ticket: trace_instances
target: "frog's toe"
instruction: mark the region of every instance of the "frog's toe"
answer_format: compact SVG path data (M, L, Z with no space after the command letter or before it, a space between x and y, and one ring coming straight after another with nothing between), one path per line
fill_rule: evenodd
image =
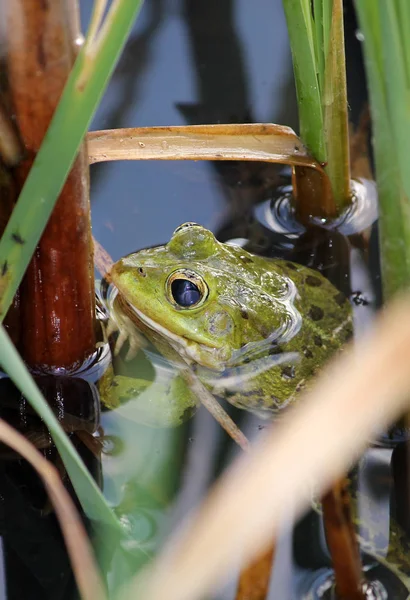
M141 348L147 345L146 340L140 335L135 331L128 335L129 348L125 358L126 361L129 361L133 359Z
M118 356L124 344L128 338L128 335L126 331L120 331L120 332L114 346L114 356Z
M147 345L145 339L136 331L120 330L119 334L114 346L114 356L118 356L125 342L128 341L129 347L124 360L128 361L132 360L137 354L139 350Z
M113 351L114 356L118 356L126 341L128 341L129 347L125 359L128 361L136 356L140 348L145 346L146 342L144 338L137 330L130 319L124 315L115 315L114 317L110 317L106 327L106 340L114 333L118 332L118 336L115 342Z
M119 330L119 327L116 321L111 317L110 317L106 326L106 330L105 328L107 339L111 335Z

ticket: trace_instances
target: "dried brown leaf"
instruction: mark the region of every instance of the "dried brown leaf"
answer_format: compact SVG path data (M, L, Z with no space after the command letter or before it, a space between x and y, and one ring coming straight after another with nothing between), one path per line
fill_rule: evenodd
M232 160L265 161L312 168L323 174L322 167L308 152L291 128L273 124L236 124L232 125L209 125L141 128L130 128L89 132L87 136L88 151L90 164L97 162L117 160Z

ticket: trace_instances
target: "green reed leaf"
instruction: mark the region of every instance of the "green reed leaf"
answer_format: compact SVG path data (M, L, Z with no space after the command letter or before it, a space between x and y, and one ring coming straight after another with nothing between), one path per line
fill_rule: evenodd
M330 179L337 212L341 213L351 203L346 80L342 0L283 0L291 47L297 93L301 138L318 161L326 164L325 169Z
M408 73L409 53L409 43L403 43L403 35L402 24L410 22L410 4L395 0L355 0L361 30L364 36L364 48L373 126L373 141L375 152L376 170L379 198L382 276L384 297L387 299L410 284L410 175L407 162L410 150L410 128L409 107L410 89Z
M134 21L141 7L142 0L114 0L100 35L91 47L86 43L80 51L64 89L62 96L11 217L0 241L0 263L2 267L0 275L0 322L4 319L42 233L50 216L85 134L104 91Z

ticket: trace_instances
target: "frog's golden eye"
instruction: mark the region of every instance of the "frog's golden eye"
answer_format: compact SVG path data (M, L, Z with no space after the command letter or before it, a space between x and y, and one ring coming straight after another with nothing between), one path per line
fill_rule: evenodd
M166 294L169 301L176 307L182 309L186 309L195 308L202 304L206 299L209 291L208 287L202 277L192 271L185 269L180 269L170 274L166 282Z

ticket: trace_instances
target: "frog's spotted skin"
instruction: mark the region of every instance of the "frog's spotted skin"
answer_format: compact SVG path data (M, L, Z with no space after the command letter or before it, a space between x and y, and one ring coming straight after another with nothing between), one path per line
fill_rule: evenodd
M176 230L168 244L131 254L114 264L111 275L122 302L126 302L128 316L136 320L149 336L165 341L172 351L194 366L203 382L217 394L239 407L260 412L274 413L293 400L309 379L323 364L352 334L351 304L319 273L291 262L268 259L252 255L239 247L218 242L211 232L194 223L186 223Z

